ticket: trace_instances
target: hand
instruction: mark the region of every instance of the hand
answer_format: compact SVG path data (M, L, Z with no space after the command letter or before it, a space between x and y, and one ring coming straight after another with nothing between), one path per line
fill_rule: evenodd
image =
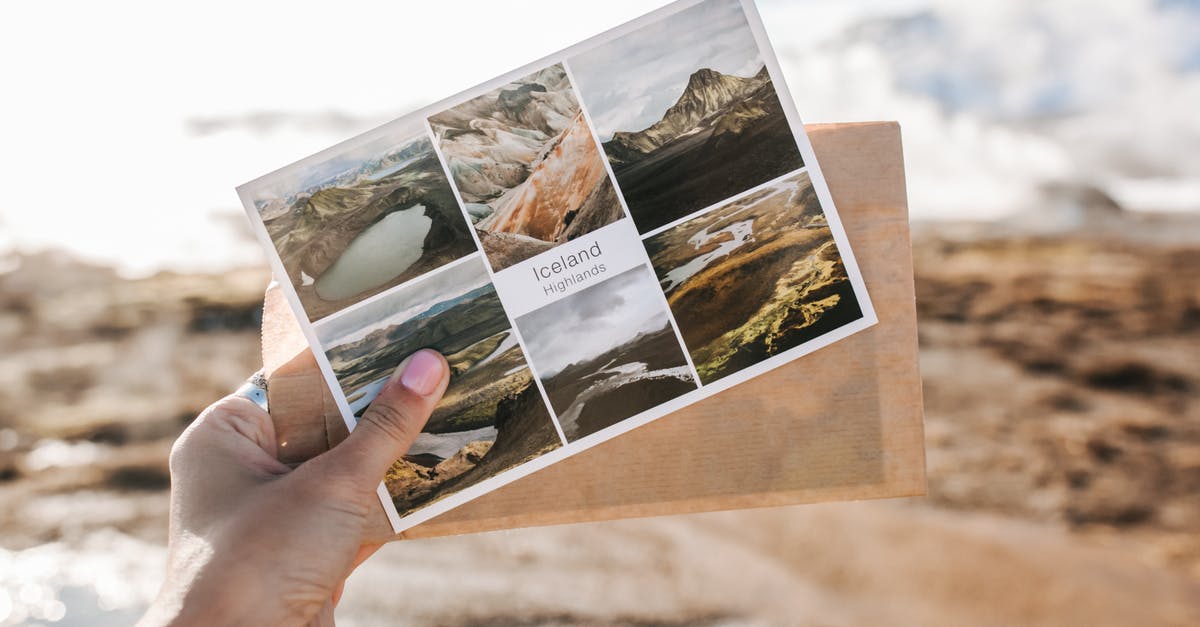
M370 522L381 511L376 489L390 465L408 450L446 389L450 372L443 356L431 350L421 350L401 364L346 440L293 470L277 460L273 424L269 415L251 401L237 396L226 397L205 410L177 440L170 455L171 491L168 571L162 590L140 625L267 625L332 624L333 610L348 574L381 545L367 542Z

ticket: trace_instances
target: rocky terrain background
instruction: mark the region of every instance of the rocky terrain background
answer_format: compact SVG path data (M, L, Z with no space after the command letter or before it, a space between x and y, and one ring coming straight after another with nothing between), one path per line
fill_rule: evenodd
M1106 228L1034 234L996 225L918 227L915 244L922 369L926 397L929 497L891 501L831 504L535 529L395 544L386 548L351 579L340 614L341 624L532 625L873 625L1200 625L1200 240L1195 221L1155 225L1138 218L1109 216ZM258 366L259 301L268 273L258 268L216 276L161 275L135 281L49 254L25 257L0 277L0 566L0 589L14 599L21 586L62 600L65 624L128 624L158 582L166 530L166 455L172 439L205 404L230 390Z

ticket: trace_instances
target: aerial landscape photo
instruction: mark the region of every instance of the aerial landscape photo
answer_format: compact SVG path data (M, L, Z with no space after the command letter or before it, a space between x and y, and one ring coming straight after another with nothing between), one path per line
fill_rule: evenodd
M475 244L424 127L418 121L384 129L385 135L312 165L300 164L276 174L260 187L254 203L310 320L316 320L477 250Z
M738 0L708 0L569 59L568 64L632 216L641 233L646 233L805 165L757 45Z
M446 394L408 454L393 465L384 481L400 516L561 446L561 441L480 257L474 257L388 294L375 301L317 325L317 331L333 369L354 413L360 416L404 358L421 348L434 348L445 355L452 371Z
M708 384L861 318L862 312L831 231L807 172L800 172L771 183L742 198L660 232L643 242L702 382Z
M562 65L556 64L428 118L457 188L493 270L497 271L622 218L624 213L593 136Z
M516 321L567 440L574 441L691 391L697 387L657 290L654 276L647 267L640 266L521 317Z

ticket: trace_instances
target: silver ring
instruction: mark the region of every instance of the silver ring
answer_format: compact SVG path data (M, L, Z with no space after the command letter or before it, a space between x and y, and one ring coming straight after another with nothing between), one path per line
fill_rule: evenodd
M267 392L267 379L261 370L255 373L235 391L234 395L244 397L257 405L265 411L268 411Z

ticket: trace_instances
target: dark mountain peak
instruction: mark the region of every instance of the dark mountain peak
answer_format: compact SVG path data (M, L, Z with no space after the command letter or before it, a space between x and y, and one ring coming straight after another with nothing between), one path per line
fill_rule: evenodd
M746 79L705 68L696 71L690 76L688 85L675 103L665 114L663 120L673 124L676 133L685 131L690 126L727 105L741 96L753 79Z
M699 88L719 81L724 76L719 72L709 68L701 68L689 76L688 89Z
M690 76L688 84L673 107L667 111L667 115L681 107L698 107L698 113L709 114L741 96L752 85L757 84L756 78L745 78L705 68L696 71Z
M756 76L744 77L723 73L710 68L701 68L691 74L687 84L674 104L667 110L659 121L639 132L616 132L610 141L605 144L609 157L618 163L637 159L639 154L646 154L679 137L714 121L728 108L749 95L764 84L767 77L765 65Z

